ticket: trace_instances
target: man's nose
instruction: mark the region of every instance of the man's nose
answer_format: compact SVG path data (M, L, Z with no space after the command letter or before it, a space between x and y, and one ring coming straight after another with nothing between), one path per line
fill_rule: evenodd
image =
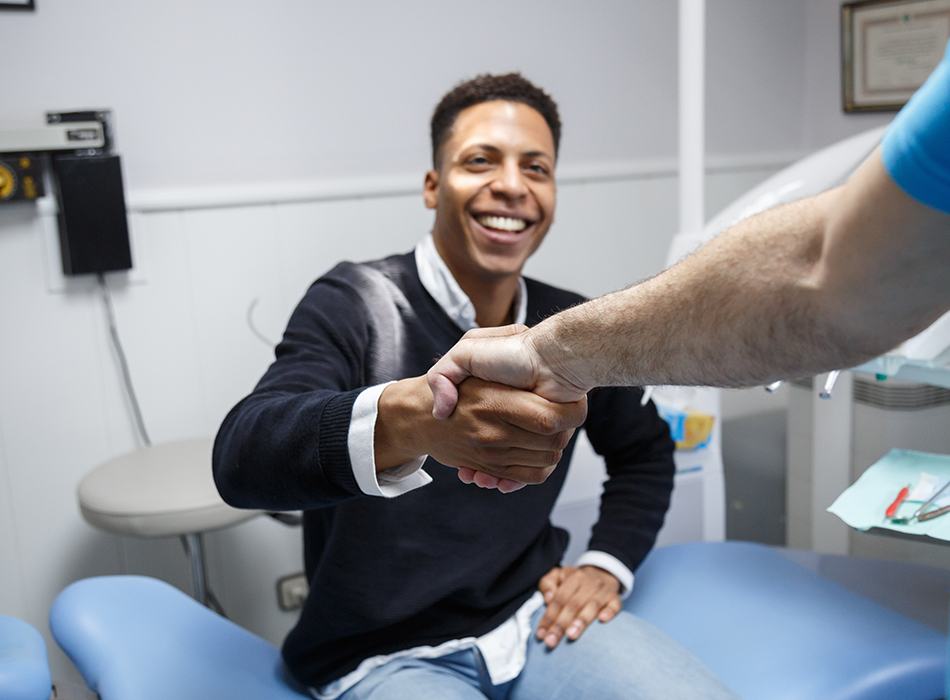
M498 172L497 177L492 181L491 189L494 194L510 199L516 199L524 197L527 193L527 188L521 168L517 162L509 161L505 161L502 168Z

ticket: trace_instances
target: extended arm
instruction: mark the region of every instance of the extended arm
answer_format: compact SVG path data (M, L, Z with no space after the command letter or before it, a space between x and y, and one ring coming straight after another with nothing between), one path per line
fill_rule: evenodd
M742 386L851 366L891 348L929 325L950 307L950 103L950 51L944 61L891 126L882 149L875 151L843 187L753 217L730 229L679 264L641 284L570 309L521 334L497 339L475 338L464 340L429 372L437 416L452 411L454 384L470 374L535 390L552 399L568 400L596 385L688 384Z
M886 351L928 326L950 306L950 217L910 198L888 176L876 151L843 187L758 215L735 226L671 269L644 283L566 311L529 331L528 339L545 365L580 387L619 384L688 384L743 386L852 366Z

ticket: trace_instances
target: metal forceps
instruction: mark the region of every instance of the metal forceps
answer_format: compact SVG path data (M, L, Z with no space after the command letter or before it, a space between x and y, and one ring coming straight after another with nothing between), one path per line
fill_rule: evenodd
M936 517L950 511L950 507L940 508L929 513L923 512L932 504L950 487L950 480L949 480L925 502L915 510L913 514L905 518L891 518L892 524L908 524L915 520L922 522Z

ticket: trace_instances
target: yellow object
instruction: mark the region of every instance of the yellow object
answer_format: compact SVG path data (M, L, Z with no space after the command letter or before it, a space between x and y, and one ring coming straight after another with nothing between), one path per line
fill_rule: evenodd
M677 449L684 450L694 450L707 444L711 436L715 420L714 416L702 413L687 413L683 426L683 434L682 439L678 440L676 444Z
M16 177L12 170L0 163L0 200L4 200L12 197L16 189Z

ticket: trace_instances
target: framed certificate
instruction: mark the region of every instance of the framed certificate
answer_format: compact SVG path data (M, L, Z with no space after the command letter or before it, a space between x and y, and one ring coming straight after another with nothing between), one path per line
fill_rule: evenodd
M843 4L841 12L842 42L842 98L844 112L899 110L941 60L950 37L950 0L863 0Z

